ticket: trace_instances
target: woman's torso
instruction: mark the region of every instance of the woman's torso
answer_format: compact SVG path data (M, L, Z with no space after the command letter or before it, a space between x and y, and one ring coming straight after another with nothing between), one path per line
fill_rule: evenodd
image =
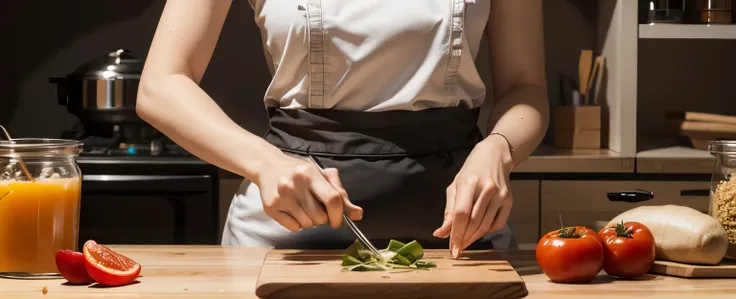
M255 20L261 31L267 59L273 78L264 98L266 106L290 109L307 108L371 111L402 110L421 110L427 108L461 106L472 108L479 107L485 99L486 89L475 67L475 60L490 11L490 0L300 0L248 0L255 11ZM452 58L451 40L454 8L460 7L467 1L462 28L462 46L458 59ZM458 65L453 69L448 66L454 63ZM319 52L315 52L315 45L319 46ZM315 3L319 5L319 12L315 8Z
M490 0L249 0L255 11L255 21L261 29L267 59L273 78L264 98L266 106L280 108L270 119L271 129L265 138L283 150L325 154L323 164L340 170L340 178L352 201L366 209L360 227L373 239L402 238L422 240L422 244L446 249L446 241L432 238L432 232L441 224L445 201L445 189L451 182L472 148L482 137L476 125L475 109L426 109L444 107L478 108L485 99L485 87L475 67L475 60L490 11ZM224 245L273 246L281 248L344 248L356 238L346 226L336 230L326 226L291 233L265 214L260 201L260 189L245 181L232 203L223 235ZM512 242L508 232L485 238L500 243ZM368 116L358 111L376 112Z

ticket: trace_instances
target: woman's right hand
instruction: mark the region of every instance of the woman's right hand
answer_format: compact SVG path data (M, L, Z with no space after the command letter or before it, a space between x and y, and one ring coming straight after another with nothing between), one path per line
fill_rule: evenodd
M293 232L297 231L303 228L311 228L329 222L332 228L339 228L343 221L343 213L353 220L361 220L363 215L363 210L349 201L348 196L339 178L337 169L333 168L320 169L309 161L301 160L285 154L278 161L262 171L256 183L260 189L263 206L266 213L283 226Z

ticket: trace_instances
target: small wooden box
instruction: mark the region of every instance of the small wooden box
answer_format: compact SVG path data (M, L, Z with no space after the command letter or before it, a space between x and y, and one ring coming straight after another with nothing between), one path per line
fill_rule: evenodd
M601 143L601 106L557 106L554 111L555 146L560 148L581 149L600 149Z

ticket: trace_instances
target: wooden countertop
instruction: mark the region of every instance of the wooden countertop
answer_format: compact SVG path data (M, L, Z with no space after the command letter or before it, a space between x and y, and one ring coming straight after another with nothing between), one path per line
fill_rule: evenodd
M257 298L254 293L256 281L267 249L212 246L110 246L116 250L127 255L141 263L143 267L139 283L121 287L105 288L90 286L71 286L63 285L63 280L20 280L0 279L0 298L6 299L55 298L194 298L232 298L244 299ZM650 298L732 298L736 290L736 279L702 279L692 280L653 275L639 281L615 281L604 275L599 276L593 284L567 285L550 283L538 269L532 251L514 251L504 253L522 276L529 291L527 298L594 298L598 299L617 298L629 298L639 296Z
M642 151L637 154L637 172L642 173L667 174L671 173L711 174L715 165L715 158L708 151L678 146L671 146Z
M635 169L635 157L626 157L607 149L577 150L555 148L544 144L537 148L533 154L517 166L513 172L518 173L634 173Z

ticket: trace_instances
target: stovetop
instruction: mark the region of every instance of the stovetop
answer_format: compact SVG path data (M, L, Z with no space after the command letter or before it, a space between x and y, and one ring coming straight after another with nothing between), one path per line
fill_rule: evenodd
M77 123L74 127L63 132L61 138L77 140L83 142L83 149L79 157L110 157L114 158L131 157L139 157L143 158L150 157L169 157L194 158L194 156L182 148L165 136L150 126L142 124L110 125L112 124L89 124L86 126L81 123Z
M114 138L96 137L93 136L80 139L84 146L80 156L85 157L184 157L193 158L193 155L168 139L164 138L148 141L141 141L130 143L117 142Z
M84 143L83 150L76 160L83 174L130 175L165 175L207 173L213 175L217 172L217 168L191 154L171 141L163 140L156 140L146 143L139 142L134 144L118 143L111 142L111 138L87 137L79 140Z
M164 135L156 132L139 133L143 129L132 126L121 126L107 131L105 127L96 125L86 129L83 125L77 124L70 130L64 132L60 138L77 140L83 143L83 148L76 160L83 174L128 175L163 175L186 174L205 174L218 176L218 168L198 158L179 146Z

